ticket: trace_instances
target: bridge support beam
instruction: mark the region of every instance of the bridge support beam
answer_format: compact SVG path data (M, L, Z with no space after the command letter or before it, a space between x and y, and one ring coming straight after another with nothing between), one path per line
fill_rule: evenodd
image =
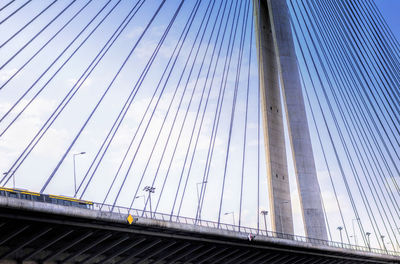
M327 239L327 234L323 212L319 186L317 178L309 131L299 75L297 62L290 25L289 13L286 1L280 0L253 0L254 6L254 16L256 28L258 57L260 68L260 78L261 100L264 125L264 134L266 151L267 171L269 182L270 207L272 218L272 228L277 232L293 234L293 223L290 202L290 194L282 115L281 106L281 92L283 98L285 109L288 131L293 158L305 228L306 236L321 239Z

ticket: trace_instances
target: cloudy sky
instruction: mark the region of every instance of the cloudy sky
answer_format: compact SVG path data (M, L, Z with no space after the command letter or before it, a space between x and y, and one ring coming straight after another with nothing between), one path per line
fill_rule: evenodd
M249 6L244 0L235 10L235 1L203 1L197 10L194 1L186 1L179 7L180 1L166 1L152 21L160 5L160 1L66 1L32 1L19 10L27 1L17 0L8 6L0 5L0 171L16 174L6 185L37 191L65 195L74 197L73 155L82 152L86 154L76 156L76 168L78 195L84 199L142 209L144 205L143 186L156 186L156 191L152 198L152 206L160 212L195 217L201 181L207 179L202 218L216 221L220 215L222 222L238 224L242 199L241 225L256 227L259 210L268 210L268 192L263 149L258 153L258 146L263 146L262 130L258 141L258 80L255 43ZM336 228L341 224L328 172L323 161L316 137L315 129L311 127L319 181L334 241L340 240ZM295 234L304 235L296 183L289 147L287 145ZM375 2L398 39L400 35L400 27L396 12L400 7L399 0L378 0ZM351 223L354 216L343 186L338 186L339 198L347 222ZM331 172L334 178L340 178L338 167L333 167ZM246 127L246 155L243 163L243 147ZM355 235L361 237L357 228Z

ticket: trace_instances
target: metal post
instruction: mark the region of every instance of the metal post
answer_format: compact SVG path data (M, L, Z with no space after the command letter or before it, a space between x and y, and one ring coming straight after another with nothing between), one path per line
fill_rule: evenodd
M3 175L6 176L10 173L12 173L13 183L13 188L14 190L16 185L15 184L15 170L11 172L4 172Z
M76 154L73 154L73 168L74 184L74 197L76 193L76 188L77 190L76 185L76 163L75 158Z
M154 193L155 191L155 187L147 186L145 186L143 190L147 192L148 192L148 198L150 205L150 216L152 219L152 212L151 197L151 193ZM146 203L145 205L145 209L144 207L143 214L146 208ZM171 216L172 218L172 215Z
M341 245L343 248L343 244L342 231L343 227L340 226L336 228L338 229L340 233Z
M151 197L151 192L149 192L149 196L150 210L150 215L152 218L152 210Z
M232 214L233 222L233 226L235 226L235 222L234 211L230 211L232 212L227 212L223 215L227 215Z
M353 233L354 240L356 247L358 244L358 243L355 230L354 220L358 221L360 219L358 218L354 218L356 219L352 219L352 223Z
M141 196L136 196L135 199L142 197L143 197L144 207L146 204L146 200L145 195L139 195Z
M384 237L386 236L382 235L381 236L383 247L387 254L388 254L388 252L384 242Z
M394 230L392 231L397 231L397 232L400 236L400 228L397 228L397 225L395 228L391 228ZM397 241L396 243L396 246L398 251L400 251L400 245ZM395 247L394 250L396 251Z
M200 204L200 199L201 199L199 191L199 184L200 184L202 185L202 189L203 189L203 185L205 184L208 182L206 181L202 181L204 182L200 182L196 184L197 195L198 199L198 203ZM201 222L201 211L199 211L199 217L198 217Z
M73 154L73 166L74 182L74 198L76 195L77 190L76 177L76 162L75 157L78 155L82 155L86 153L87 152L79 152L81 153L77 153Z
M266 219L266 215L268 215L268 211L264 210L260 212L262 213L261 214L264 216L264 220L266 235L268 236L267 224Z
M371 251L370 242L370 237L371 233L370 232L366 232L368 247L369 251Z

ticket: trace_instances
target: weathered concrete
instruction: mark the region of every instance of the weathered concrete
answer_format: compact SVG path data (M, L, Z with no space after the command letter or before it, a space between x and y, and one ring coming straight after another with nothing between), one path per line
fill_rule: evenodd
M279 222L282 216L284 230L287 234L290 230L285 226L290 226L292 219L288 208L281 208L285 199L290 202L289 185L287 179L287 172L286 155L284 147L284 134L281 113L277 113L281 104L280 96L280 88L283 95L289 136L293 157L295 171L299 191L306 236L327 240L327 234L320 193L320 188L318 182L305 109L301 86L299 78L298 67L290 24L289 13L286 1L276 0L260 1L260 7L258 7L259 1L254 0L256 25L256 30L258 37L259 61L261 69L260 75L263 111L265 124L264 126L267 158L268 176L270 180L270 200L273 222L273 227L278 233L282 230ZM279 171L286 177L286 181L280 178Z
M271 225L273 231L282 233L293 234L293 225L290 192L284 134L283 119L281 105L281 96L279 82L279 69L276 58L277 56L274 44L271 24L266 1L253 0L254 11L255 27L256 27L257 49L260 71L260 81L261 109L263 116L263 124L267 171L270 205Z
M321 194L316 172L314 159L305 108L300 80L297 61L293 41L290 23L290 17L286 1L276 0L268 0L268 8L271 19L273 38L276 51L279 68L279 73L286 109L290 141L292 150L295 170L299 192L305 228L306 236L327 240L327 232L324 217L321 198Z

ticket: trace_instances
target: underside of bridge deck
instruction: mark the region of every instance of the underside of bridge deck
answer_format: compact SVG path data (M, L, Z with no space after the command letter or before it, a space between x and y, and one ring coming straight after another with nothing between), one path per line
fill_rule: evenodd
M0 212L0 263L122 263L235 263L277 263L281 264L290 263L397 263L389 260L372 258L367 256L319 251L311 248L296 248L256 241L234 240L212 235L201 235L197 233L136 225L127 225L48 214L27 211L23 212L3 207Z

